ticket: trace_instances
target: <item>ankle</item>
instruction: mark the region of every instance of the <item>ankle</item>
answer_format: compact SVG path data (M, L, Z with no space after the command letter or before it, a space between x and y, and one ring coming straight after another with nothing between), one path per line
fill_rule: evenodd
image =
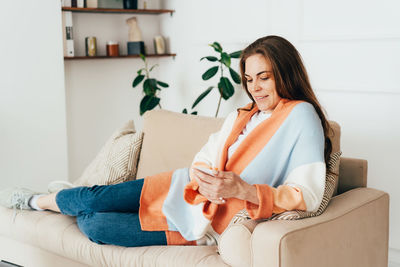
M31 197L28 204L31 208L35 210L42 211L46 209L46 207L44 207L40 206L39 201L40 198L47 196L48 195L42 194L36 194Z
M47 210L51 210L53 211L60 212L55 199L56 199L56 194L58 193L53 193L49 194L40 196L37 200L37 204L39 208Z

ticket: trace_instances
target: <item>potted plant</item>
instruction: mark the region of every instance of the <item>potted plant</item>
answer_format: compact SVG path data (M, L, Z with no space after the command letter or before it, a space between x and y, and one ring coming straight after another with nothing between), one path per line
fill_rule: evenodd
M215 76L220 71L220 77L217 86L212 86L208 87L205 91L200 94L194 102L191 109L195 108L214 88L218 89L219 95L220 93L217 109L215 115L217 118L222 98L225 100L227 100L234 95L234 88L231 81L228 77L224 75L224 69L229 71L232 81L237 84L241 84L241 79L239 74L231 68L231 58L239 58L241 54L241 50L228 54L227 52L223 51L222 46L217 42L213 42L215 43L209 44L219 55L219 57L211 56L206 56L201 58L200 61L206 59L211 62L216 62L218 65L212 67L203 73L202 78L204 80L208 80ZM196 115L198 111L194 111L190 114ZM188 113L187 109L183 109L183 113Z
M141 59L144 61L145 67L138 70L137 75L132 84L133 89L140 84L143 80L143 90L144 96L140 103L140 115L143 115L146 111L151 110L158 106L161 108L160 99L157 95L159 90L160 92L163 86L165 88L170 86L168 84L158 80L154 78L150 78L150 72L159 64L153 65L149 70L145 55L140 54Z

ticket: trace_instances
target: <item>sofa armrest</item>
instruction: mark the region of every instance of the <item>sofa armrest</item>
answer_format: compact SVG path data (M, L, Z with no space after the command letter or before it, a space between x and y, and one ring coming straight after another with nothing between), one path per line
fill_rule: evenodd
M337 193L340 194L349 190L360 187L367 187L367 181L368 163L366 160L362 159L351 158L341 157L340 161L339 170L339 181Z
M333 198L324 213L317 217L292 221L282 220L260 222L248 221L242 224L230 226L221 236L219 242L219 249L222 259L227 263L233 266L274 266L285 267L294 266L298 267L327 266L387 266L388 250L389 197L387 193L369 188L357 188L344 193Z
M389 204L389 194L378 190L369 188L357 188L334 197L324 213L317 217L294 221L278 221L264 222L257 225L252 234L251 242L253 266L278 266L283 267L294 266L298 267L325 266L387 266L388 256Z

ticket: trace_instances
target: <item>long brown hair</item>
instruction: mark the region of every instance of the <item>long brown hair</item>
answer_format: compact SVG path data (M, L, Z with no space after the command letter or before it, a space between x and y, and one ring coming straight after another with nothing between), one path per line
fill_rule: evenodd
M300 55L296 49L290 42L283 38L278 36L267 36L257 40L244 49L241 55L240 64L240 68L242 84L248 95L253 102L252 107L254 107L255 102L247 87L245 75L245 63L247 58L255 54L260 54L270 61L275 82L276 91L279 96L290 100L303 100L313 105L321 121L324 133L325 141L324 155L325 161L327 164L332 150L332 144L328 134L332 130L313 91L305 68Z

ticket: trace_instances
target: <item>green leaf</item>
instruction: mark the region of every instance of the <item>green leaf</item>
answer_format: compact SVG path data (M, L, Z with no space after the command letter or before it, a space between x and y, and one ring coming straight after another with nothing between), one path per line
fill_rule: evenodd
M147 97L148 96L153 95L152 90L149 79L146 79L144 82L143 87L143 91Z
M145 55L144 55L140 53L139 55L142 60L145 61L146 61Z
M159 103L160 102L160 98L154 96L150 96L146 95L141 101L140 106L140 115L143 115L146 111L151 110L156 107Z
M207 80L213 77L217 72L219 67L217 66L215 66L209 69L202 75L202 79L205 80Z
M146 77L143 75L138 75L134 80L132 84L133 89L135 87L142 82L142 80Z
M157 64L156 64L152 66L149 71L150 72L157 66L159 65Z
M182 113L187 114L188 113L186 108L184 109L183 109Z
M138 75L142 75L141 74L144 69L143 67L142 69L138 70L137 73Z
M160 90L161 92L161 88L159 87L158 86L158 81L156 79L152 79L155 80L151 82L152 86L154 86L155 91L156 90Z
M233 58L239 58L241 55L242 51L240 50L238 51L236 51L229 54L230 57Z
M144 93L148 96L154 96L157 89L160 89L157 86L157 82L156 80L151 78L152 79L147 79L144 81L143 88Z
M165 87L169 87L170 86L166 83L160 81L156 81L158 82L156 83L162 87L167 88Z
M194 111L190 114L193 115L197 115L199 113L196 111Z
M222 52L222 48L220 44L217 42L215 42L212 44L209 45L214 48L215 51L220 53Z
M213 56L205 56L207 57L202 57L200 60L200 61L206 58L208 60L214 62L218 60L218 58Z
M225 100L229 99L234 93L234 88L232 84L229 79L225 77L221 77L220 80L219 84L218 82L218 87L220 91L221 95L224 99Z
M221 52L221 62L229 68L231 63L231 59L229 55L227 53L223 52L222 54Z
M239 74L234 70L231 68L229 68L229 71L233 81L237 84L240 84L241 82L241 78Z
M214 87L212 86L211 86L201 94L200 95L195 101L192 106L192 110L204 97L206 97Z

